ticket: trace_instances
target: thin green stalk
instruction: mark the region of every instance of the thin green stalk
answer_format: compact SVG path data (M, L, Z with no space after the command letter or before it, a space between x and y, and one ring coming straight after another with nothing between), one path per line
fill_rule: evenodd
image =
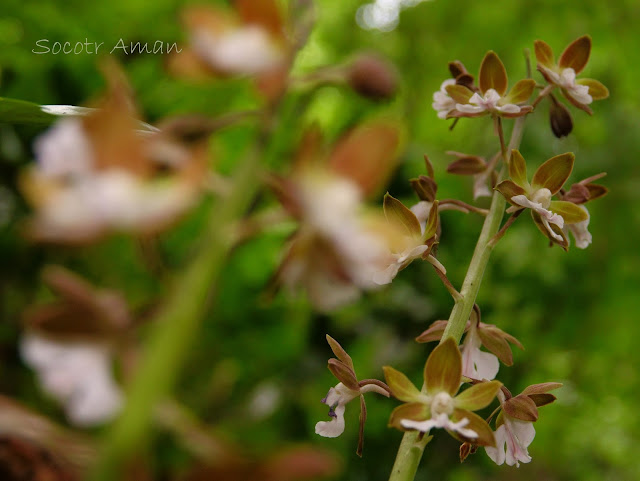
M260 171L258 151L253 150L236 170L230 195L213 206L207 234L198 252L188 267L175 279L174 290L156 319L139 367L127 393L127 402L122 413L106 433L102 446L99 459L90 476L93 481L112 481L120 478L119 474L123 464L136 455L149 432L152 424L154 407L168 395L173 386L182 366L190 345L197 333L201 321L206 313L209 295L233 246L232 225L247 209L259 185L258 178Z
M493 195L491 205L485 220L460 292L462 298L456 301L453 308L441 340L452 338L459 343L476 300L486 266L493 248L490 242L494 235L498 232L504 213L506 202L503 196L496 190ZM390 477L388 481L413 481L429 437L420 440L418 432L411 431L404 434ZM508 149L518 148L521 140L525 118L524 116L517 119L514 126ZM499 133L501 137L501 148L503 156L506 160L507 151L502 140L501 123ZM502 170L500 177L504 174L505 164Z

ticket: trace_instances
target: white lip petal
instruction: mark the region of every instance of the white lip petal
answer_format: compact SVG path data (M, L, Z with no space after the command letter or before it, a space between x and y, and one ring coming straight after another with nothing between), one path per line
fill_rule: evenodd
M345 426L344 414L345 410L345 404L340 404L334 409L335 417L330 421L322 421L317 423L315 427L315 433L323 437L334 438L340 436L344 432Z

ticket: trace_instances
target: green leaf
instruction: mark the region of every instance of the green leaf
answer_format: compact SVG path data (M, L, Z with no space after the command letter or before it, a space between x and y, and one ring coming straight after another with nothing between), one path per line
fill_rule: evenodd
M401 372L389 366L384 366L383 369L386 381L387 384L396 398L404 402L413 402L420 398L421 393L409 379Z
M506 93L508 81L507 74L504 65L495 52L489 51L485 56L480 66L479 79L479 87L483 94L487 92L490 89L494 89L502 97Z
M502 385L502 383L498 381L489 381L476 384L467 389L455 397L455 405L457 408L471 411L475 411L483 408L490 404L496 395Z
M424 372L424 376L428 394L432 395L444 391L453 397L460 387L461 378L462 364L461 355L456 342L452 339L448 338L433 350L426 362Z
M26 101L6 98L0 98L0 123L19 124L24 124L49 125L55 121L57 117L43 109L40 105Z
M559 67L564 68L572 68L576 74L580 73L583 70L589 59L591 48L591 39L587 34L577 39L566 48L562 54L558 62Z
M552 194L556 194L564 184L571 173L575 159L575 155L569 152L550 158L539 167L534 174L532 181L532 188L536 190L543 188L547 188Z

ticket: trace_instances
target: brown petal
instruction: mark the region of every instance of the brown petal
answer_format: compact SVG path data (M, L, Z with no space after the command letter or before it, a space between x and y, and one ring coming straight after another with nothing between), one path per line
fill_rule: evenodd
M411 237L420 237L422 233L420 223L415 214L401 202L388 193L386 193L384 197L383 206L385 216L388 221L395 226L402 232Z
M328 362L328 368L337 379L341 382L348 388L359 393L360 387L353 371L343 363L335 359L331 358Z
M438 231L439 222L439 218L438 211L439 201L435 200L432 205L426 222L423 238L426 241L435 237Z
M456 102L462 104L466 104L470 101L468 100L473 96L473 92L468 88L464 86L455 84L453 85L448 85L446 88L447 92L452 99Z
M355 371L352 359L348 354L337 341L327 334L326 339L329 344L332 351L337 358L353 371Z
M566 224L573 224L582 222L588 219L588 213L582 208L573 203L565 201L552 201L549 208L553 212L562 216Z
M510 103L517 104L527 102L534 90L536 84L535 80L531 79L522 79L515 84L504 99L504 103Z
M424 372L424 377L428 393L433 394L444 391L453 397L460 387L462 364L461 355L456 342L452 339L448 338L433 350L426 362Z
M440 341L446 327L448 321L444 320L439 320L432 323L431 326L416 338L416 342L423 343L434 341Z
M565 233L558 226L554 224L550 224L551 229L558 235L560 236L562 240L559 240L551 236L551 235L545 226L542 222L540 215L536 211L531 211L532 217L536 226L542 234L546 236L552 244L556 244L562 247L566 251L568 251L569 243Z
M511 155L509 163L509 175L511 179L516 184L524 189L527 189L528 183L526 161L518 150L515 149L511 151Z
M483 344L487 349L498 357L501 362L507 366L513 365L513 355L510 347L507 341L495 331L491 329L479 329L478 334Z
M456 60L456 61L449 62L448 67L452 77L455 78L468 73L464 65L460 61Z
M488 381L477 384L470 387L455 397L454 401L457 408L471 411L475 411L483 408L489 405L493 400L503 384L498 381Z
M329 160L329 166L336 173L350 179L359 185L365 195L370 195L379 190L381 186L385 183L398 162L398 152L400 144L400 130L398 126L389 122L377 122L360 126L347 133L337 144Z
M457 433L449 431L450 434L455 438L463 442L469 442L481 446L495 446L495 441L492 430L484 419L472 412L456 408L451 418L455 423L465 418L469 420L469 424L465 425L465 429L470 429L478 434L478 438L466 438Z
M591 36L585 35L572 42L563 52L558 62L559 67L564 68L573 68L573 69L577 75L583 70L589 59L591 48Z
M486 162L481 158L477 156L470 156L459 158L448 165L447 170L448 173L459 175L474 175L485 171L487 167Z
M504 196L507 201L513 205L516 205L511 200L512 197L519 195L526 195L527 193L524 189L511 180L504 180L494 188L497 190Z
M609 97L609 89L600 82L594 79L585 78L583 79L579 79L575 82L580 85L585 85L589 87L588 93L594 100L598 100L605 99Z
M531 394L527 396L534 402L536 406L540 407L552 403L557 399L555 395L549 394Z
M268 30L273 34L279 36L284 36L282 19L276 0L235 0L235 8L245 24L255 24L260 25Z
M435 200L437 192L437 184L432 178L422 175L421 174L418 178L414 179L410 179L410 183L412 187L420 199L425 201L432 202Z
M589 191L589 201L605 196L609 192L608 188L601 185L595 184L587 184L585 185Z
M504 96L507 90L507 86L508 82L506 70L503 64L495 52L489 51L485 56L481 64L479 74L479 87L483 94L487 92L488 89L495 89L500 96Z
M430 417L430 410L427 404L415 402L413 403L409 403L403 404L395 408L392 412L389 419L388 426L398 429L402 431L406 431L408 430L401 425L401 420L406 419L416 421L424 421Z
M556 194L564 184L571 173L575 159L575 155L569 151L569 153L561 154L553 157L544 162L535 172L532 181L532 188L536 190L543 188L547 188L552 194Z
M505 401L502 405L503 411L509 416L524 421L535 422L538 418L538 411L535 403L527 395L521 394Z
M404 374L389 366L384 366L383 369L387 385L388 385L392 392L393 396L402 401L410 403L415 401L420 397L421 393L409 379Z
M558 389L564 385L562 383L552 382L545 382L547 383L542 383L531 385L524 389L521 394L529 395L534 394L540 394L547 393L550 391Z
M548 68L553 68L555 61L552 49L547 43L541 40L536 40L534 44L535 54L538 63Z

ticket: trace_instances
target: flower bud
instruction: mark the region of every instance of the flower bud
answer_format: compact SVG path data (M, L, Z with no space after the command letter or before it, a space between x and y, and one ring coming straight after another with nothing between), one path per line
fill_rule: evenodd
M374 55L366 54L358 57L349 67L347 73L347 82L356 92L365 97L375 100L386 100L392 98L395 94L397 90L398 79L394 67L388 62Z
M552 101L549 112L550 116L550 123L552 131L557 138L561 138L570 134L573 128L573 124L571 115L568 109L563 104L559 102L552 96L551 99Z

